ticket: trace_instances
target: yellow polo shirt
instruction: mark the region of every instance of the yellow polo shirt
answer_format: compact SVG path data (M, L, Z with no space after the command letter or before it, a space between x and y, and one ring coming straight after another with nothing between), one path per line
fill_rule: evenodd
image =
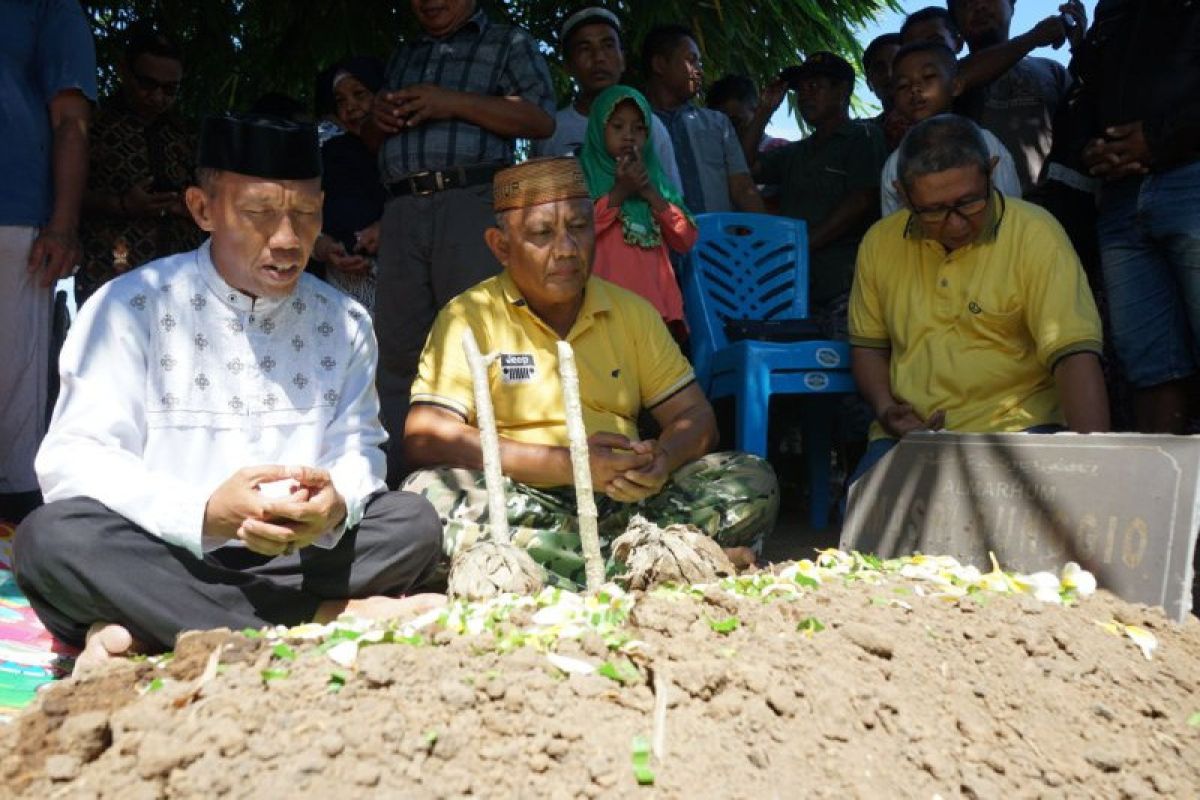
M1061 357L1082 351L1101 352L1101 325L1095 303L1076 254L1061 227L1046 211L1022 200L995 194L990 220L978 241L948 254L935 239L921 237L918 224L905 209L874 224L859 249L849 311L850 342L856 346L891 350L890 377L892 394L912 404L922 418L944 408L947 429L968 432L1018 431L1037 425L1064 422L1051 369ZM871 429L871 439L884 436L877 422Z
M522 442L568 446L555 332L532 312L506 271L473 287L452 300L437 316L422 354L417 378L412 388L411 403L440 405L462 416L470 425L477 425L473 387L462 345L462 332L469 324L483 354L500 353L488 372L499 435ZM656 406L695 381L693 371L655 309L640 296L593 276L586 285L583 307L567 338L575 353L586 432L614 432L636 439L638 411Z

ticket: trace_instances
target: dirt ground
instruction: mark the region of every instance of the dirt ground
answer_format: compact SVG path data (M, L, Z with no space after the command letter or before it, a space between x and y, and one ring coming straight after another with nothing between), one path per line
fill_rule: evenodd
M1200 622L1173 625L1156 610L1128 605L1102 591L1072 607L1041 603L1028 595L974 594L955 600L920 595L912 582L893 575L879 583L831 581L790 594L749 597L719 589L628 596L627 618L602 636L593 630L557 639L555 662L519 633L542 613L518 608L476 636L434 627L418 638L360 647L354 667L341 668L315 641L280 644L220 631L187 637L167 664L123 661L88 679L58 683L0 736L0 795L46 798L255 797L746 797L1195 797L1200 791ZM1146 628L1159 642L1149 661L1132 641L1097 625L1113 620ZM634 739L657 737L663 747L652 757ZM602 671L574 674L582 663Z

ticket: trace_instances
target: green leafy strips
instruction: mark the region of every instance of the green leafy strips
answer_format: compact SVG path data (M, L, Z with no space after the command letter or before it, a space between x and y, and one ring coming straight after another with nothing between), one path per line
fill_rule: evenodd
M403 622L365 620L347 613L331 624L306 623L296 626L243 632L251 638L267 637L276 666L288 666L301 651L296 642L308 642L341 669L352 670L363 646L397 643L431 646L446 643L445 635L479 637L471 646L475 652L505 653L523 647L554 654L564 642L595 636L617 657L597 667L598 673L621 685L640 684L643 678L627 657L646 651L647 643L637 639L637 629L629 626L630 614L642 596L612 583L593 596L551 587L531 596L505 594L481 602L453 601L442 608ZM863 599L873 605L911 610L912 606L903 597L981 603L989 596L1022 593L1048 603L1073 603L1095 591L1095 577L1072 562L1064 566L1059 575L1043 572L1026 575L1005 572L994 562L989 573L948 556L915 555L885 560L872 555L828 549L818 551L815 557L782 564L770 570L725 577L710 584L658 587L649 593L651 597L682 602L706 599L714 591L767 603L803 601L812 591L850 579L877 587L876 596ZM727 637L742 627L743 621L733 616L705 618L705 623L716 633ZM824 623L810 617L797 624L797 632L810 638L825 628ZM281 677L276 672L265 680Z
M620 661L615 663L608 661L604 661L597 670L598 674L623 685L635 683L640 679L640 674L634 666L626 661Z
M264 682L268 682L276 680L285 679L290 676L290 670L279 668L268 668L261 671L261 677Z
M655 781L655 775L650 766L652 753L649 739L641 735L633 737L632 743L631 762L635 778L639 785L653 785Z
M814 589L819 588L819 583L815 578L798 573L793 578L795 583L805 588Z
M874 555L868 554L862 554L857 552L853 554L855 558L868 568L877 571L884 571L884 565L880 558Z

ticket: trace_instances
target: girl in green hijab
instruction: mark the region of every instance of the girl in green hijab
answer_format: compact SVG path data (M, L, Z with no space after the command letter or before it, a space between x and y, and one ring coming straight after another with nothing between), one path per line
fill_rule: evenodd
M697 230L679 192L665 176L651 142L651 109L643 94L630 87L616 84L600 94L593 103L580 159L595 206L596 246L593 274L639 294L654 305L677 338L686 337L681 293L670 262L668 248L684 254L695 244Z

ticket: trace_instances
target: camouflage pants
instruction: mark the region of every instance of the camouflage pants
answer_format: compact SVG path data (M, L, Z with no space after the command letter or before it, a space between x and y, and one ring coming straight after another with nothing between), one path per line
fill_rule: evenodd
M747 546L758 552L765 536L774 528L780 498L775 473L767 461L746 453L724 452L707 455L678 469L659 493L635 504L617 502L604 495L596 495L602 551L608 556L610 543L623 532L633 515L638 513L657 524L688 523L698 527L724 547ZM546 570L552 584L574 589L585 584L574 486L538 489L504 478L510 533L515 544L525 547ZM448 557L487 535L488 505L483 471L454 468L437 468L412 473L401 488L424 495L437 510L442 520L444 552Z

